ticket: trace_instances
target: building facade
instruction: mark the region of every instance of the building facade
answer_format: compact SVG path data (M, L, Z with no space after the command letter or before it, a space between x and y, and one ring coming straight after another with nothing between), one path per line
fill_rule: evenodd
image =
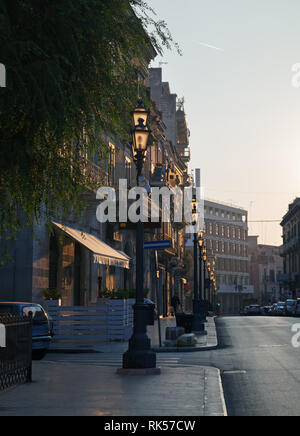
M280 250L280 253L283 258L284 269L283 274L280 278L281 285L287 295L291 298L300 298L300 198L296 198L293 203L290 204L288 211L283 218L281 224L283 232L283 244Z
M217 286L217 299L220 306L220 312L223 314L238 314L244 306L253 300L253 287L249 281L248 240L248 211L223 203L213 201L205 200L204 205L205 237L205 242L207 249L207 257L215 259L215 271Z
M187 124L184 108L177 99L177 95L171 92L169 83L162 80L162 68L156 68L150 69L148 82L153 109L156 119L157 128L154 134L154 141L151 148L150 163L150 186L161 188L166 187L171 189L177 187L183 190L190 185L190 178L188 170L188 165L190 158L189 138L190 134ZM185 246L186 236L184 223L175 223L171 220L160 227L152 237L162 240L171 240L171 248L159 252L159 269L160 273L159 284L159 301L160 313L166 316L170 313L172 296L177 295L181 302L182 309L184 309L184 290L187 281L185 263Z
M283 260L280 254L280 247L258 244L258 236L248 236L249 252L249 265L250 283L254 288L254 297L257 303L261 305L267 305L281 300L285 298L285 293L280 281L283 271Z

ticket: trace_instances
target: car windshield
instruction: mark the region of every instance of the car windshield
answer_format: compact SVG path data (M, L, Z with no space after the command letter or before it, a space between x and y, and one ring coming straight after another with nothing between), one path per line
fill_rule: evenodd
M27 306L23 307L23 315L28 316L31 314L32 315L32 319L34 324L47 322L47 317L43 309L39 306Z

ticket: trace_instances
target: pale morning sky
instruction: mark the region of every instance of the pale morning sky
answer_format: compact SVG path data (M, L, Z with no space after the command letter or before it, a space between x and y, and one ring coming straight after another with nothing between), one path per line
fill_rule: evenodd
M280 220L286 212L288 205L300 192L300 89L292 86L292 65L300 62L300 0L146 0L156 11L159 17L167 22L175 40L179 43L183 53L182 58L174 52L166 52L164 57L156 60L152 66L159 66L159 62L168 62L163 66L163 81L170 81L171 91L177 93L178 97L185 97L185 107L191 132L192 163L191 168L201 168L206 197L239 205L247 209L250 214L250 221L265 220ZM260 243L281 245L281 228L278 223L250 224L250 234L258 234Z

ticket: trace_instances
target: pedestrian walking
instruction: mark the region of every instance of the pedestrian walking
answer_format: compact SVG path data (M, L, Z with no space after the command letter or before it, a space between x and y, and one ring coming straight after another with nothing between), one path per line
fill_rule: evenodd
M171 300L171 304L173 307L173 316L176 316L177 310L177 308L180 304L180 300L178 296L176 295L174 295Z

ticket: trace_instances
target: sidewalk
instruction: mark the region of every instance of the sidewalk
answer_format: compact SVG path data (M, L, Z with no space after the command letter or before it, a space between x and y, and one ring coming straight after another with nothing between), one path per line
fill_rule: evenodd
M100 368L92 364L83 366L72 362L63 364L44 361L34 363L34 379L32 384L23 385L5 393L0 394L0 416L149 416L198 416L227 416L219 370L206 367L192 367L162 368L161 375L147 376L121 376L116 374L115 368L105 366Z
M117 375L115 367L103 365L97 366L97 358L101 360L101 356L84 356L71 359L45 360L33 363L33 383L20 386L5 393L0 394L0 416L146 416L171 416L178 417L193 416L197 417L206 416L227 416L226 408L222 386L220 372L217 368L194 365L162 366L160 375L135 376ZM83 344L65 343L64 345L52 344L52 352L69 353L122 353L128 349L128 343L113 343ZM199 337L200 341L195 351L210 349L217 344L215 324L213 318L208 318L207 329L207 335ZM154 327L149 328L149 336L153 344L159 344L157 322ZM175 325L175 318L162 319L162 326L163 340L165 336L165 329ZM174 348L172 352L187 350Z
M197 335L198 344L194 347L172 347L168 348L163 346L160 349L159 344L158 322L156 321L154 327L148 327L148 335L151 341L152 347L156 352L185 352L206 351L216 349L218 344L215 322L213 317L208 317L205 325L206 335ZM50 352L55 353L68 353L72 354L89 353L124 353L128 348L128 342L112 342L108 343L88 341L83 342L75 341L74 342L66 341L59 343L52 343L50 347ZM176 319L173 317L161 319L162 345L166 337L165 332L167 327L176 327Z

